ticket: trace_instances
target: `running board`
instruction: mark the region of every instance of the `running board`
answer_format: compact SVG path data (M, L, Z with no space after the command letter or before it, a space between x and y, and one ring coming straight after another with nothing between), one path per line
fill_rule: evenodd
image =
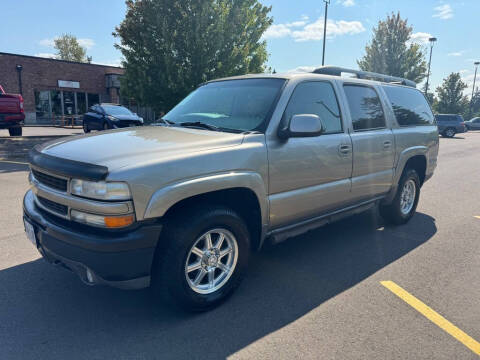
M383 195L361 203L328 213L320 216L305 220L300 222L275 229L268 233L267 236L268 241L272 244L277 244L291 238L305 233L330 223L337 221L355 214L361 213L374 207L378 202L384 198Z

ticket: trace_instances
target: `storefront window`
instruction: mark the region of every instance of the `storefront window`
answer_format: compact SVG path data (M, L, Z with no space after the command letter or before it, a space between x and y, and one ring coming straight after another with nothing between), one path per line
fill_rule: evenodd
M86 94L82 92L78 92L76 93L77 101L77 114L81 115L87 112L86 105Z
M75 113L75 106L74 93L72 92L64 91L63 94L64 111L64 115L74 115Z
M54 91L50 91L51 101L51 106L52 116L61 116L62 114L61 91L52 90Z
M50 112L49 91L35 91L35 98L36 118L39 119L48 119L51 117Z
M96 104L99 104L99 95L97 94L88 93L88 106L90 107Z

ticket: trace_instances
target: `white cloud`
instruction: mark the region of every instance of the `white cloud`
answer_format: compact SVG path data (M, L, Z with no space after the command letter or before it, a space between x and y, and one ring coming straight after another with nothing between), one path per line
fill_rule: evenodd
M440 5L434 8L435 13L434 11L433 17L436 18L445 19L443 20L449 19L453 17L453 10L451 6L452 5L446 4L442 4L444 5Z
M457 57L462 56L465 52L465 50L461 50L463 51L452 52L447 54L448 56L452 56Z
M327 38L335 38L336 36L357 34L365 31L365 29L360 21L346 21L342 20L338 21L332 20L327 20ZM323 18L319 18L318 20L312 23L308 24L301 30L293 31L291 35L297 42L312 41L317 41L323 39L324 22Z
M286 26L290 28L295 27L301 27L306 25L307 23L306 21L302 20L301 21L297 21L290 23L285 24Z
M80 46L85 47L87 49L91 49L95 44L94 40L93 39L85 38L81 38L77 39Z
M304 14L301 16L301 20L306 21L310 20L309 19L309 16Z
M466 69L463 69L459 70L460 75L461 74L465 74L470 72L470 70Z
M287 70L287 73L310 73L314 71L316 69L322 66L320 65L316 66L300 66L293 69Z
M53 48L54 46L54 39L47 38L39 41L40 46L49 47Z
M338 0L337 3L341 3L344 7L351 7L355 5L355 0Z
M434 36L429 33L422 32L418 32L412 34L409 40L410 43L427 44L428 44L430 38Z
M282 38L290 35L291 31L289 27L285 24L279 24L277 25L271 25L266 31L263 35L263 39L267 39Z
M56 55L52 53L37 53L33 55L37 57L50 58L54 58L52 59L56 58Z
M117 60L103 61L92 61L92 64L103 65L108 66L121 67L122 65L122 59L115 59Z
M93 39L85 38L79 38L77 40L80 46L84 47L88 49L92 48L95 44L94 40ZM58 37L58 36L54 38L48 38L40 40L39 43L42 46L52 48L55 46L54 42Z

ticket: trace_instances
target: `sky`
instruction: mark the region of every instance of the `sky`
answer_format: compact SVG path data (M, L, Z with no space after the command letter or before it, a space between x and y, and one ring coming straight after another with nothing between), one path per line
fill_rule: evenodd
M331 0L328 15L326 54L326 64L358 69L356 61L364 54L365 45L371 40L373 27L390 13L399 11L413 28L413 40L421 44L429 52L428 37L435 36L438 40L433 49L431 84L435 89L450 72L460 72L470 89L473 81L474 61L480 60L480 43L478 39L478 15L480 11L480 0ZM87 48L87 54L93 57L93 63L120 65L121 53L114 48L115 39L111 34L124 17L126 8L123 0L0 0L2 17L0 24L0 52L5 52L48 57L54 54L53 39L63 33L70 33L76 36L81 44ZM272 7L271 14L275 22L264 35L269 53L268 65L278 72L313 69L321 64L322 51L324 4L323 0L259 0L264 4Z

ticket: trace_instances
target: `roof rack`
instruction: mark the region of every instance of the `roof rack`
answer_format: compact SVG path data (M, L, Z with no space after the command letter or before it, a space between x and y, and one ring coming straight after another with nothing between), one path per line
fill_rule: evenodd
M316 69L312 73L320 74L336 76L342 76L342 73L352 74L356 76L356 78L361 79L373 80L383 82L385 83L398 84L416 88L416 83L410 80L398 77L392 76L371 72L356 70L333 66L323 66Z

